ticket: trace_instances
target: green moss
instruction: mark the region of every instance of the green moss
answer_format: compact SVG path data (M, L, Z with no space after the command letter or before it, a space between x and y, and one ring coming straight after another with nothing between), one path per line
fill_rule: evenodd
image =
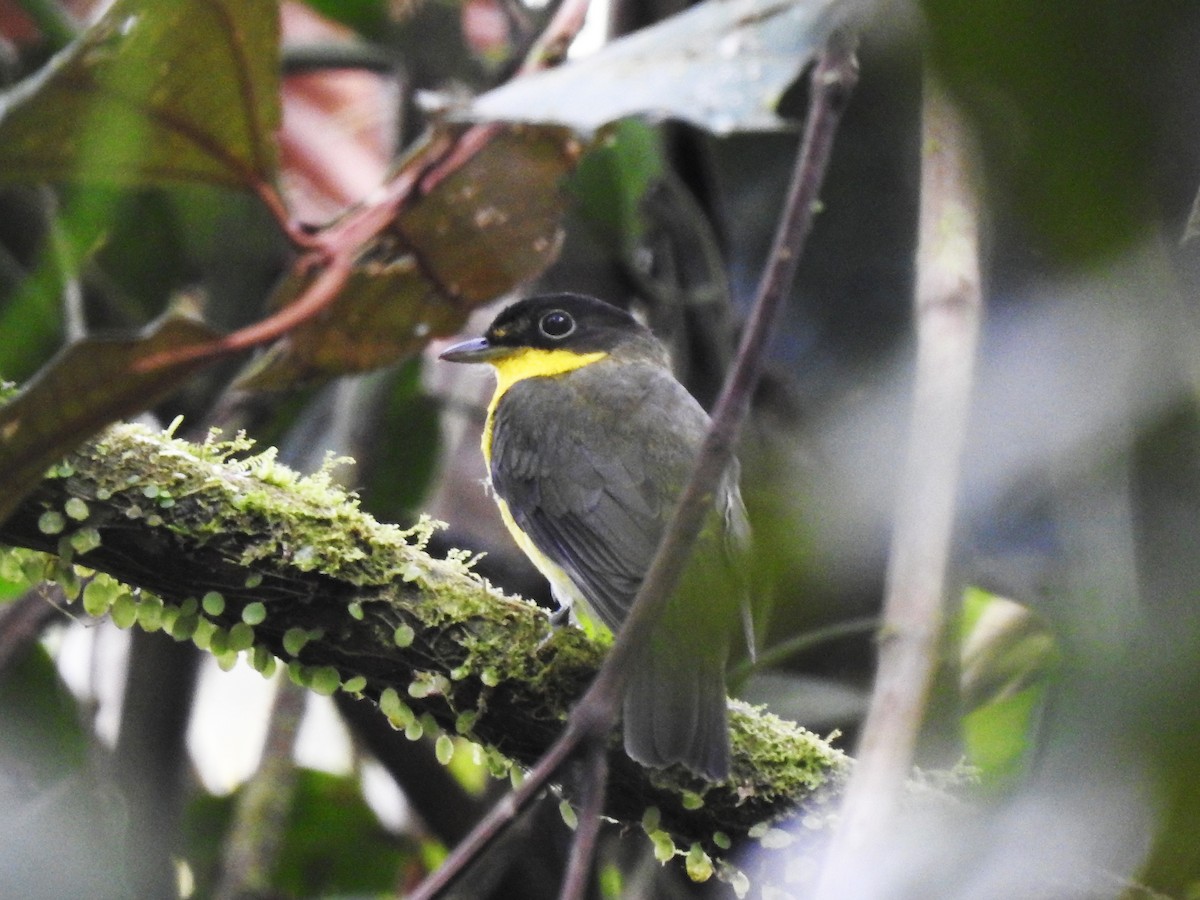
M213 623L209 623L214 625L209 636L207 649L214 655L219 657L231 650L230 632Z
M255 644L255 632L252 626L244 622L239 622L232 626L228 633L228 649L236 653L248 650Z
M55 510L47 510L41 514L38 520L38 528L41 533L48 535L53 535L61 533L65 529L66 520L62 513Z
M655 858L659 863L664 863L673 858L676 852L676 846L671 836L667 832L659 830L652 833L649 836L652 845Z
M299 687L308 687L308 675L303 665L295 660L293 660L287 664L287 673L290 680Z
M200 603L206 614L213 616L219 616L224 612L226 604L225 598L221 593L214 591L208 591L201 599Z
M243 608L242 615L242 622L248 625L258 625L265 621L267 617L266 606L261 602L255 601L248 604Z
M401 700L397 691L393 687L389 687L380 693L379 705L381 711L396 728L405 728L411 723L415 721L416 717L410 707Z
M336 692L341 684L341 678L337 669L331 666L316 667L310 672L308 680L310 689L319 694L326 696L330 696Z
M197 616L196 621L192 629L191 639L197 648L203 650L209 650L212 644L213 639L219 629L209 620ZM188 616L188 620L194 617Z
M283 468L271 452L242 459L249 442L186 444L131 426L116 426L78 454L52 489L81 498L102 537L109 522L144 534L148 544L175 541L180 551L224 568L210 584L197 577L164 593L170 602L163 606L135 605L137 622L152 629L156 622L178 639L191 638L229 664L241 648L250 649L266 606L249 591L267 583L271 597L296 597L270 608L271 629L261 628L250 659L261 672L278 664L272 652L338 666L288 665L290 678L314 689L376 692L388 720L412 737L441 732L443 726L505 747L505 717L514 715L547 725L560 721L602 658L606 644L569 627L552 632L543 613L525 601L500 595L474 576L464 552L438 562L419 552L435 526L429 519L408 530L376 522L326 475L305 478ZM666 814L647 829L662 852L698 845L711 857L757 819L774 821L797 801L840 781L846 760L813 735L760 711L735 703L732 710L734 767L730 783L708 788L685 773L658 772L649 783ZM206 593L204 614L225 616L231 603L243 620L225 633L198 615L202 601L183 594L218 586L229 596L218 613ZM48 567L69 583L78 579L67 567L33 558L0 563L35 578ZM481 753L490 771L500 776L519 770L492 745ZM83 587L86 608L107 610L103 588ZM394 685L381 684L381 669L366 660L395 658ZM112 562L101 545L87 561L98 568ZM335 639L326 643L314 622L324 622ZM443 718L439 727L426 714L432 708ZM63 545L78 554L70 534ZM53 502L64 511L69 496ZM406 692L417 712L400 700Z
M714 870L712 860L699 843L693 843L689 849L685 859L685 870L693 882L702 883L712 877Z
M259 645L254 647L250 659L252 667L266 677L270 677L274 673L276 666L276 659L267 647Z
M139 600L137 608L137 623L144 631L153 632L163 628L163 616L164 606L162 600L155 595L143 592Z
M118 628L127 629L135 623L137 618L137 609L133 595L126 589L121 587L109 610L110 619Z
M88 615L98 618L106 614L122 588L113 581L105 576L98 575L84 586L82 593L82 602L84 610Z
M445 696L450 693L450 683L448 678L440 673L432 672L418 672L408 687L409 696L415 699L424 699L434 695Z
M69 542L71 548L77 555L83 555L101 546L102 539L99 530L94 527L85 527L77 530L70 535Z
M294 657L298 655L309 640L308 630L297 627L293 627L288 629L285 633L282 641L285 652L289 655Z
M458 735L468 736L473 732L480 713L476 709L458 714L455 723L455 730Z
M661 811L658 807L650 806L644 810L641 821L641 827L646 834L651 834L659 830L661 825Z

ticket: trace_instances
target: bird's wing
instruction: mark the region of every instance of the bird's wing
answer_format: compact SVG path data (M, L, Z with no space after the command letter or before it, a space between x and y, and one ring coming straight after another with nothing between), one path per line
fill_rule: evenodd
M535 378L515 383L500 400L493 428L491 467L493 488L506 503L514 520L541 552L561 567L600 620L614 631L621 625L648 569L675 502L688 477L709 421L705 413L680 384L660 367L599 362L557 378ZM713 779L725 778L730 762L723 673L730 635L744 593L730 560L730 550L744 540L747 528L733 470L718 493L717 508L703 532L679 588L664 608L661 620L630 662L623 712L626 749L631 757L651 767L679 762Z
M494 491L505 500L516 523L548 557L564 569L598 617L613 630L621 623L649 566L673 504L687 476L707 424L705 412L669 374L655 366L627 365L615 370L601 362L572 373L569 378L535 378L515 383L500 401L493 433L491 473Z

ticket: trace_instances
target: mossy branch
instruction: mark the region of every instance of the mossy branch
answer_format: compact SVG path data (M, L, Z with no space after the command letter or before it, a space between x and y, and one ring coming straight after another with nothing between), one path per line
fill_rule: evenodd
M230 664L243 651L261 671L285 662L293 679L319 692L347 691L379 705L383 714L414 736L435 728L465 735L485 746L498 774L512 762L528 766L550 745L596 670L605 648L575 628L552 629L545 614L532 603L502 594L476 577L460 559L435 560L422 550L429 527L405 530L375 521L324 472L304 478L276 462L272 452L246 457L246 441L192 444L134 425L117 425L56 466L0 530L0 539L12 546L47 552L46 558L10 552L3 564L23 566L26 578L49 576L82 595L88 612L193 641ZM711 785L680 769L653 773L625 758L614 735L607 813L621 823L646 825L657 844L721 854L729 838L737 840L802 809L811 814L842 783L845 757L812 734L762 711L735 703L732 717L734 765L730 782Z

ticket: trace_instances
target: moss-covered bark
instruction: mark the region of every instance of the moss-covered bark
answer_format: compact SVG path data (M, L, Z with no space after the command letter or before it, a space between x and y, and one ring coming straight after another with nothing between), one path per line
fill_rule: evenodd
M85 609L151 630L161 628L227 659L245 651L261 671L283 662L294 679L317 691L357 693L414 735L437 727L464 734L486 746L496 767L532 763L558 734L571 706L593 675L605 649L574 628L553 629L537 606L489 588L459 560L434 560L421 549L427 529L402 530L373 520L324 473L304 478L277 464L271 452L249 457L239 442L191 444L131 424L111 428L56 467L0 530L0 539L12 546L49 552L51 559L11 551L3 564L23 567L27 576L50 575L83 593ZM813 814L840 782L846 759L814 735L766 713L735 703L732 717L734 766L730 782L711 786L680 771L648 772L624 757L614 736L608 812L621 823L645 823L647 808L657 807L656 841L719 854L723 846L801 808Z

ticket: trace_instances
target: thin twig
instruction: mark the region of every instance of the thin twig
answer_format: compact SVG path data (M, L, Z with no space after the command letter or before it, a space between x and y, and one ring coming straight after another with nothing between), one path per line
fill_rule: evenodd
M763 352L793 282L801 253L815 216L820 190L840 116L857 79L854 37L840 30L833 35L814 67L811 78L811 95L807 122L791 184L769 258L729 376L714 408L711 424L690 479L631 610L597 679L581 705L593 694L609 698L615 712L630 667L628 663L651 632L681 574L691 548L710 509L713 491L732 460L734 444L749 411L750 401L762 371Z
M600 829L608 771L607 742L602 740L591 740L582 774L583 796L578 815L576 829L560 893L559 900L582 900L587 895L588 877L591 871Z
M754 660L748 660L731 669L729 675L731 682L736 683L759 671L773 667L823 644L842 639L877 632L880 626L879 616L865 616L834 623L801 633L790 639L758 652Z
M64 335L68 343L82 340L87 337L88 330L83 290L79 275L79 265L74 261L69 238L60 216L60 206L56 192L49 185L41 185L38 191L43 202L47 224L47 238L49 258L61 281Z
M559 65L565 59L568 48L582 28L590 5L590 0L563 0L538 39L532 45L524 61L518 71L518 76L529 74Z
M567 731L546 753L517 789L499 801L475 827L468 836L453 849L442 865L412 891L407 894L407 900L431 900L453 885L469 866L517 817L541 792L550 779L574 753L580 744L572 734L573 730L569 724Z
M841 114L857 79L856 42L848 32L836 32L813 67L808 116L794 174L772 249L736 358L714 412L713 419L695 467L635 601L595 681L574 709L565 732L528 776L521 788L491 811L437 871L411 895L412 900L428 900L450 886L484 847L493 840L586 742L607 734L615 722L632 654L651 631L679 577L711 504L709 498L731 461L734 443L748 412L750 399L762 369L762 353L793 280L804 244L815 216L819 192Z
M887 581L878 671L854 771L844 801L840 823L824 864L817 896L827 898L871 896L863 853L890 832L911 761L938 655L958 474L968 415L976 344L982 305L977 236L978 213L969 138L955 108L927 72L924 83L922 173L915 305L917 360L909 441L900 487Z

